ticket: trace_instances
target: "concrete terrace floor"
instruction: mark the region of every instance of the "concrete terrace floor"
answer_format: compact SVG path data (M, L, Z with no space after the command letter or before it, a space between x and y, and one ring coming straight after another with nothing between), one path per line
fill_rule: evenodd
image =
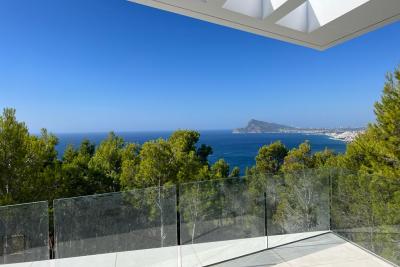
M235 267L261 267L265 266L292 267L327 267L331 266L340 267L368 267L393 266L362 249L327 231L322 231L274 236L211 242L197 244L150 249L103 254L34 262L28 262L2 265L6 267L151 267L200 267L204 266ZM268 244L276 247L264 251Z
M334 267L367 267L394 266L377 257L331 233L326 234L267 250L219 264L211 266L226 267L262 267L266 266L287 267Z

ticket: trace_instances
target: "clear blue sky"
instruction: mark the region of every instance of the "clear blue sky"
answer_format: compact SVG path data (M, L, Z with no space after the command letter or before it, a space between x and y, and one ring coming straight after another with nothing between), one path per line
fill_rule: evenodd
M168 130L179 128L208 129L228 129L244 125L251 118L305 127L362 126L373 120L373 104L380 96L386 72L394 69L400 62L400 24L396 23L326 51L321 52L157 10L120 0L2 0L0 11L0 108L13 107L17 109L18 119L25 121L33 133L44 127L55 133L65 132Z

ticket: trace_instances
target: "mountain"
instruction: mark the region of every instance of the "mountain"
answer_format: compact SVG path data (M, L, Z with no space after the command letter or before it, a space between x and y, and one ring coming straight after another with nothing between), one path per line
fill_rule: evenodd
M273 133L288 132L297 130L297 128L280 124L261 121L253 119L248 122L248 125L244 128L238 128L233 130L233 133Z

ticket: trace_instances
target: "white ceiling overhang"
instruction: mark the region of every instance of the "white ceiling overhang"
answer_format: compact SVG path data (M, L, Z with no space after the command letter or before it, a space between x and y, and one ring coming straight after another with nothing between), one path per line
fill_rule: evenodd
M203 20L268 37L277 39L317 49L323 50L398 20L400 16L400 0L130 0L130 1Z

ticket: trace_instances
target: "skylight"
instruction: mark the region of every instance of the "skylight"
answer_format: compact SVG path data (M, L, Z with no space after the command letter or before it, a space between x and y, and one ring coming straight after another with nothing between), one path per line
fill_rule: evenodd
M310 33L346 14L351 11L365 4L371 0L308 0L277 22L277 24L286 27L299 31L306 32Z
M271 14L288 0L227 0L222 8L238 13L255 18L259 19L263 19Z

